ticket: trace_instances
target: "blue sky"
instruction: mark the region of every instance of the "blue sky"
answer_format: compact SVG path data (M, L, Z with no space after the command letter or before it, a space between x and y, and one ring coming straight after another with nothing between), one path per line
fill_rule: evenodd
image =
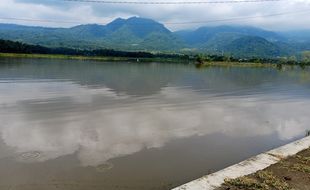
M249 25L266 28L272 30L283 30L310 29L310 0L285 0L280 2L229 4L214 4L192 5L143 5L107 4L89 3L67 2L60 0L1 0L0 9L0 18L12 17L17 18L46 19L50 20L73 21L79 23L100 23L104 24L111 21L116 18L120 17L127 18L133 16L137 16L149 18L162 22L178 22L199 21L223 19L235 17L240 17L257 16L285 12L292 12L309 9L309 13L293 14L275 17L261 18L257 18L249 20L224 22L213 23L208 25L236 24L241 25ZM0 22L5 23L13 23L29 25L49 26L58 27L69 27L77 24L63 23L57 23L35 22L6 20L2 19ZM165 25L172 30L195 28L206 24L195 24L173 25Z

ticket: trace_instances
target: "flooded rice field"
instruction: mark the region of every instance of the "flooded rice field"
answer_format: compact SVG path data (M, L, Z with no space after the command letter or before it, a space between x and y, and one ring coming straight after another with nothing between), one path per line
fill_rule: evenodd
M219 67L212 67L197 69L192 65L155 63L106 63L90 61L30 59L0 59L0 190L60 190L145 189L170 189L206 174L219 170L257 154L303 137L310 128L310 69L285 67L281 71L273 68Z

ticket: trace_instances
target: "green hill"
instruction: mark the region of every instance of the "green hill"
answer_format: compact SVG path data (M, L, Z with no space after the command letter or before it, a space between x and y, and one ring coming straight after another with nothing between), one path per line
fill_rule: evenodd
M69 28L54 28L25 26L10 24L0 24L0 39L17 41L34 45L41 45L47 47L59 47L79 49L111 49L127 51L150 51L179 52L187 51L195 53L201 53L222 54L223 52L241 57L267 57L282 56L299 55L300 52L310 50L309 34L305 31L283 32L275 32L253 27L245 26L227 26L201 27L196 30L192 30L172 32L162 24L150 19L135 17L125 19L119 18L106 25L91 24L81 25Z
M215 27L203 27L196 29L198 30L190 31L181 31L175 32L175 34L182 38L187 44L195 46L205 44L207 43L215 37L224 36L229 33L232 37L235 36L256 36L264 38L270 41L278 41L286 39L282 36L274 32L265 30L258 28L246 26L217 26Z
M161 24L150 19L139 18L137 17L133 17L128 19L117 19L106 25L99 25L95 24L81 25L70 28L54 28L36 27L5 24L0 24L0 38L3 39L18 41L38 45L42 45L50 47L57 47L61 46L65 47L87 49L108 48L132 50L141 50L145 49L152 50L159 50L162 48L172 50L178 49L182 46L182 42ZM154 35L159 39L165 39L160 41L165 43L165 44L154 42ZM156 46L157 43L160 46Z
M283 55L287 54L281 48L273 43L270 42L265 39L260 37L246 36L247 37L242 37L235 40L228 44L224 49L227 52L231 52L231 54L235 57L269 57L269 58Z

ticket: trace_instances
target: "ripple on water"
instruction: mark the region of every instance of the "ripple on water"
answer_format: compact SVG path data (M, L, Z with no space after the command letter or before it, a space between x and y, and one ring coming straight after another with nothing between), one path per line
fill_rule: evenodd
M107 162L105 163L100 165L96 167L96 171L99 172L104 172L113 168L115 166L111 163Z
M24 152L19 155L18 156L18 160L23 161L34 161L39 159L42 155L42 153L38 151L30 151L28 152Z

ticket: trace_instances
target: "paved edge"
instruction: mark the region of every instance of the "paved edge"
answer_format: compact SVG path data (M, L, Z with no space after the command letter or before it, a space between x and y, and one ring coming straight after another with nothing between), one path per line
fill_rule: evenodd
M213 190L221 186L224 182L224 180L228 178L233 179L243 176L251 174L264 169L278 162L283 159L296 154L301 151L306 149L310 147L310 136L302 139L272 150L258 155L219 171L209 175L204 176L200 178L178 187L177 187L172 190Z

